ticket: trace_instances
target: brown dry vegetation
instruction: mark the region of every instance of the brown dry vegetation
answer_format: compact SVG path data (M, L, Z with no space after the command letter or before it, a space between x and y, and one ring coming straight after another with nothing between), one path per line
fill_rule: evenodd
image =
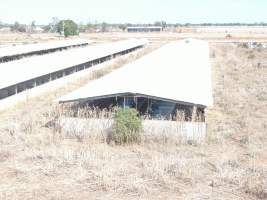
M64 88L37 98L15 108L11 110L0 113L0 199L230 199L267 199L267 193L267 120L267 65L263 64L267 56L267 51L250 50L230 45L213 44L211 53L213 65L214 107L208 110L207 117L209 128L208 139L201 145L183 144L176 144L171 142L157 141L147 141L139 145L121 146L109 145L99 139L70 137L63 132L45 125L61 112L60 108L53 103L53 99L84 84L88 79L68 85ZM115 68L111 65L106 71L96 72L96 78ZM129 61L121 61L116 67L120 66Z
M58 35L56 34L49 33L37 34L19 33L0 33L0 45L23 44L41 42L45 42L59 39Z

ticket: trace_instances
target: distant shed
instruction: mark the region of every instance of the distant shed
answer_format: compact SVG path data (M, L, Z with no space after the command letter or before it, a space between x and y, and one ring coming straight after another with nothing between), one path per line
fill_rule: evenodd
M8 62L13 60L17 60L23 58L36 55L41 55L58 51L63 51L61 50L77 47L86 46L91 43L93 42L91 41L79 39L75 39L73 40L63 40L53 41L42 43L28 44L22 45L10 46L4 47L0 49L0 63Z
M142 26L138 26L134 27L127 27L127 31L130 32L160 32L164 29L160 26L146 26L148 27Z
M170 43L151 53L89 84L57 100L62 103L67 102L78 102L81 106L85 105L107 109L114 106L135 108L143 115L151 116L153 118L175 118L177 110L183 111L186 119L190 120L194 111L204 120L204 109L213 104L211 80L211 69L209 57L209 46L208 42L190 39Z
M112 59L117 56L124 55L134 51L146 45L148 41L144 40L130 39L132 40L125 40L103 44L94 45L78 49L74 49L67 51L59 52L42 56L38 56L0 64L1 69L0 78L0 100L16 95L22 92L61 78L78 72Z

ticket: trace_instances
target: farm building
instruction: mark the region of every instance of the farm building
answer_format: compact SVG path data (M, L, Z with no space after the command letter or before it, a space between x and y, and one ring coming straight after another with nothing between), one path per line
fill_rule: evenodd
M146 26L148 27L142 26L143 27L139 26L137 27L127 27L127 31L130 32L161 32L163 30L161 26Z
M196 112L204 121L204 108L213 105L211 79L211 70L209 58L209 45L207 42L193 39L181 40L183 41L172 42L137 60L71 93L59 99L60 103L69 102L78 102L79 107L83 105L97 107L103 109L115 106L136 108L141 114L153 118L175 118L177 111L182 111L186 119L190 120L192 116L192 112Z
M0 63L21 59L22 58L31 56L36 55L41 55L58 51L61 51L65 49L77 47L85 46L93 42L91 41L84 40L78 39L74 40L62 40L44 43L28 44L23 45L11 46L4 47L0 49Z
M1 68L0 79L0 99L7 99L10 97L15 96L19 93L47 83L67 76L86 69L112 59L117 56L124 55L142 47L147 44L147 40L141 40L131 39L133 40L128 40L90 46L78 49L74 49L67 51L59 52L52 54L27 58L15 61L0 64ZM1 106L1 100L0 102L0 108Z

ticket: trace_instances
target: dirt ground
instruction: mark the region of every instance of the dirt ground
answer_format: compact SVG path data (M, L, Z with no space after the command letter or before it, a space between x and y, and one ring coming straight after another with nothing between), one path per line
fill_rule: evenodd
M191 144L178 144L171 141L147 141L139 145L121 146L114 146L98 140L71 138L45 125L56 115L58 108L52 100L84 84L87 80L69 84L65 87L36 98L0 114L0 199L195 199L267 199L267 62L267 49L250 49L227 43L218 43L218 40L229 42L223 37L213 37L207 32L208 37L201 38L210 40L213 77L214 107L207 109L208 136L205 142L199 145ZM131 34L114 33L110 34L82 34L81 38L89 38L100 42L132 37L144 37L149 38L155 48L169 41L184 38L176 33L148 34ZM31 41L20 35L7 38L1 34L0 41ZM56 35L33 35L30 40L44 41L56 38ZM200 38L201 34L194 34L184 35ZM116 67L120 67L131 60L119 63ZM259 37L258 40L265 40L265 37ZM241 39L248 38L242 35Z

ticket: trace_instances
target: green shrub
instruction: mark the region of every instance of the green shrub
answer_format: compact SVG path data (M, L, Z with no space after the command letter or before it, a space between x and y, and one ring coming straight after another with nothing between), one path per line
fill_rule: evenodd
M120 145L125 144L136 143L140 142L141 137L140 132L142 128L142 121L137 112L136 109L127 108L125 109L121 108L117 108L115 111L114 123L113 130L111 137L111 138L115 143L116 144Z
M77 35L79 34L78 31L78 26L74 21L70 20L61 20L57 25L57 32L61 34L64 34L65 37Z

